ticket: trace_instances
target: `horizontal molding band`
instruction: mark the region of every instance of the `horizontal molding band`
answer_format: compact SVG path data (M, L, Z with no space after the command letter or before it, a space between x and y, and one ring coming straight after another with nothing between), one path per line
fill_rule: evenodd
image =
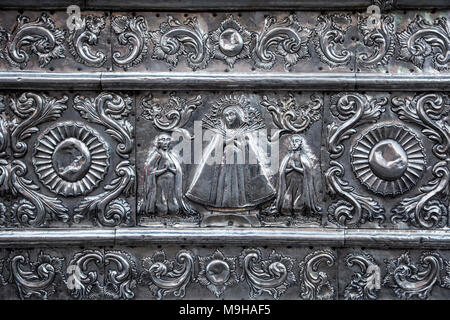
M23 0L19 1L9 0L1 0L0 4L2 8L7 9L23 8L30 9L64 9L71 5L77 5L84 9L126 10L181 10L185 11L204 10L262 10L291 9L305 10L312 9L325 10L348 9L363 9L372 4L372 0L338 0L334 1L324 0L268 0L264 1L246 0L233 0L229 1L215 0L191 0L186 2L181 5L179 0L130 0L126 2L115 0L41 0ZM446 8L450 6L447 0L393 0L393 8L401 9L410 8L414 9L421 8Z
M265 89L319 91L367 90L376 91L446 91L450 90L450 74L428 74L406 75L356 73L311 73L289 74L239 74L217 73L175 73L171 72L157 73L102 72L94 73L41 73L19 72L0 72L0 89L7 90L133 90L222 90Z
M270 245L274 246L287 245L299 247L309 246L352 247L358 246L372 248L433 248L450 249L450 232L442 230L425 231L421 230L390 230L368 229L328 229L306 228L261 228L257 229L235 228L146 228L139 227L135 228L105 229L60 229L4 230L0 231L0 248L22 247L35 247L90 246L111 246L115 245L128 246L137 246L167 244L180 245L238 245L253 246Z

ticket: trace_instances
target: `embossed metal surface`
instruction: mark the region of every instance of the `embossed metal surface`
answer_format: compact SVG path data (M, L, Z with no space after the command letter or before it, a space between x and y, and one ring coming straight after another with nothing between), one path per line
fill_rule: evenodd
M172 1L130 4L121 11L114 1L108 6L101 1L83 2L74 28L63 0L38 10L31 4L15 5L6 0L0 18L0 299L234 299L448 299L450 256L449 252L450 44L450 9L445 2L393 1L320 2L286 1L259 6L246 1L223 8L223 2L174 8Z

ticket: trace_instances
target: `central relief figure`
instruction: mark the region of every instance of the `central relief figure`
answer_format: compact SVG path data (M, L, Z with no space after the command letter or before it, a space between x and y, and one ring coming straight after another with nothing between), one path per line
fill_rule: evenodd
M259 111L251 106L243 97L224 97L216 102L211 108L209 113L205 115L202 122L203 128L209 130L212 135L212 139L204 151L186 195L191 200L205 205L209 209L215 211L247 211L274 197L275 190L270 181L267 168L268 162L267 156L258 143L257 136L258 130L264 129L264 123Z

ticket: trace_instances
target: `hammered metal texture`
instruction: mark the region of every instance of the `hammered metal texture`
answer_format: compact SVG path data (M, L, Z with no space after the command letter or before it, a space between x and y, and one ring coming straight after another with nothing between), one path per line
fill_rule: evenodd
M399 1L353 1L344 5L328 4L324 10L318 8L321 2L267 3L266 7L236 6L227 11L213 0L210 7L174 8L171 0L116 10L118 3L83 2L77 27L73 28L63 2L37 10L33 5L19 7L6 1L0 15L0 299L299 299L307 300L447 299L450 286L449 220L450 78L450 9L437 0L433 8ZM380 15L376 22L365 7L375 3Z

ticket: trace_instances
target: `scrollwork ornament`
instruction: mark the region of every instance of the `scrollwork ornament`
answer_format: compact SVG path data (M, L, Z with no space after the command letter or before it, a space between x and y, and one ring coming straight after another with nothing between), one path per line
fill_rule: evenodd
M8 267L8 260L7 258L3 258L1 259L0 260L0 287L8 285L8 281L7 280L4 276L4 272Z
M198 256L200 266L200 270L197 276L197 280L201 285L206 286L218 299L223 294L227 287L236 285L238 283L239 279L236 272L236 257L225 257L220 250L216 250L212 255L205 257Z
M135 294L133 290L136 286L137 278L137 269L135 259L129 253L122 251L114 251L106 250L104 253L98 250L85 250L75 254L71 260L67 269L67 279L66 284L71 295L77 299L93 299L106 298L118 300L119 299L125 300L134 298ZM105 271L104 278L99 277L103 270Z
M255 66L269 71L275 64L278 56L284 60L284 66L286 70L290 70L295 65L302 59L310 58L308 43L312 32L307 28L301 26L297 19L296 15L292 14L279 22L276 17L270 16L265 19L264 26L262 32L258 34L252 34L257 40L252 52L252 56Z
M333 252L329 250L318 250L308 254L299 265L300 269L299 277L300 289L300 298L307 300L332 300L335 294L335 290L330 281L327 273L319 270L319 268L322 263L326 263L330 267L335 264L336 258Z
M118 37L119 45L128 45L129 52L123 56L117 50L113 54L113 61L116 65L125 69L128 69L142 62L149 52L148 45L149 37L147 23L143 16L133 17L123 15L121 16L113 17L111 24L114 31Z
M168 20L160 25L159 29L150 33L150 38L154 45L152 58L165 61L173 67L177 66L180 56L186 56L187 64L194 70L205 69L210 59L210 51L207 45L207 33L201 29L196 17L186 19L183 23L172 16L168 15Z
M383 285L391 288L399 299L410 299L415 296L421 299L426 299L430 296L434 285L437 284L444 288L450 288L450 284L448 276L449 270L449 262L444 260L438 252L424 252L419 259L420 267L415 264L411 259L409 252L405 252L400 257L388 260L385 260L387 272L383 280Z
M136 177L134 168L131 164L129 160L124 160L118 164L115 170L116 176L110 183L103 188L107 191L94 196L85 197L81 202L74 210L75 214L73 218L76 223L78 223L90 213L95 214L96 220L99 223L104 226L117 226L121 224L129 224L131 217L131 208L127 201L123 198L117 199L120 195L129 196L134 190Z
M55 257L45 254L41 250L35 262L30 261L28 255L17 254L9 258L8 261L11 271L12 282L15 283L18 289L20 299L24 299L32 297L33 295L41 299L47 300L49 296L55 293L59 283L57 276L62 277L62 265L64 258Z
M0 45L3 45L0 49L0 58L5 59L12 67L18 67L22 69L26 67L30 59L30 54L34 52L38 57L40 68L47 66L53 59L65 58L64 53L64 47L65 31L56 28L54 22L46 13L42 13L35 21L30 21L30 18L22 15L17 17L17 22L13 29L12 33L7 33L4 29L0 31Z
M313 38L313 42L315 50L321 61L327 64L332 68L343 66L349 64L353 54L348 50L342 48L338 49L344 43L346 32L351 24L351 14L335 13L332 14L322 15L318 17L318 21Z
M379 7L381 11L386 12L392 10L394 4L394 0L372 0L372 4L375 5Z
M2 95L0 95L0 157L6 156L6 152L9 145L10 135L10 131L9 126L10 126L8 117L6 114L6 110L5 97Z
M10 177L11 172L10 168L11 168L10 164L7 160L3 159L0 159L0 196L3 196L10 193L11 191L11 187L10 189L11 184Z
M264 259L260 250L251 248L252 249L244 249L239 257L239 263L242 269L242 273L240 279L242 281L246 281L250 288L250 292L249 294L251 298L262 295L264 292L270 295L275 299L279 299L281 295L285 293L288 288L296 282L296 278L292 270L296 259L277 253L274 249L267 259Z
M105 132L118 142L116 149L117 154L124 159L128 159L134 145L133 132L134 128L127 118L133 107L133 100L127 96L123 96L114 93L103 92L94 98L91 98L78 95L74 97L74 108L79 111L83 118L93 123L101 124L107 128Z
M372 255L367 253L355 254L351 253L345 257L345 264L349 267L358 266L361 272L355 272L352 276L351 282L344 288L344 299L349 300L374 300L377 298L377 294L380 289L381 280L380 269Z
M358 93L343 93L332 96L330 109L333 115L344 122L342 123L332 122L327 128L327 148L331 159L329 168L326 172L325 177L330 195L338 195L346 199L337 201L330 206L328 217L329 221L345 226L356 226L364 223L367 221L378 221L379 225L385 221L384 210L377 201L370 197L361 195L355 192L355 188L343 179L345 171L343 166L337 159L343 155L345 148L343 142L351 137L356 132L355 128L366 123L373 123L377 121L384 110L387 103L387 98L368 100L365 96Z
M151 121L155 127L163 131L170 132L179 132L190 139L193 138L187 130L183 129L190 119L192 114L198 107L202 105L202 99L201 95L196 96L195 98L189 99L178 97L175 92L171 92L168 102L166 104L162 104L155 102L152 93L143 98L141 106L143 110L141 116L145 119Z
M10 168L10 185L13 196L20 195L25 198L19 201L12 206L14 219L21 225L42 226L50 220L57 218L64 222L68 222L70 218L67 207L65 207L60 199L42 194L38 192L39 188L32 180L25 178L27 172L27 168L24 162L16 159L12 161L12 164Z
M98 45L98 38L106 25L106 16L99 16L88 15L83 17L81 25L79 28L74 28L69 31L68 44L69 51L76 61L91 67L101 67L107 60L105 52L99 51L93 51L92 46Z
M17 98L15 97L10 99L10 106L16 117L11 121L11 146L15 157L18 158L23 157L26 153L28 149L27 144L23 140L27 139L33 134L39 131L37 126L40 124L58 119L67 108L66 102L68 101L68 97L64 96L58 99L50 97L44 94L38 94L30 92L25 92Z
M263 106L271 113L274 124L279 128L271 137L273 141L279 138L284 132L295 133L301 133L306 131L314 122L318 121L321 117L323 105L323 100L322 96L313 94L311 97L311 101L303 105L297 104L293 94L292 93L276 101L270 100L267 96L263 96L263 99L260 104Z
M9 221L8 211L5 204L2 202L0 202L0 227L3 227L7 225Z
M436 178L428 183L428 184L420 188L421 194L411 197L406 197L392 209L392 214L391 219L392 223L396 224L400 221L407 223L418 228L426 228L428 229L444 227L446 225L448 218L448 212L447 208L440 200L434 199L432 200L435 194L447 187L450 179L450 174L446 162L438 162L433 168L433 174Z
M448 118L448 112L450 108L450 101L447 96L436 93L429 94L425 93L416 96L412 99L406 99L395 97L392 100L392 110L397 113L400 119L406 121L419 125L422 129L422 133L435 143L432 147L433 154L440 160L432 168L433 179L419 189L421 193L411 197L406 197L392 209L391 222L396 223L400 221L408 223L416 227L427 228L427 229L443 227L447 223L448 217L448 209L441 201L441 199L435 199L438 195L442 195L447 199L449 191L450 172L448 166L448 158L450 147L450 129L447 122Z
M409 24L405 30L397 34L398 41L400 46L398 58L396 59L412 63L417 67L422 69L427 58L431 57L432 64L434 68L440 71L445 71L450 69L450 25L445 17L436 18L433 22L430 22L420 15L416 15L415 19Z
M107 250L104 256L105 268L105 279L104 295L108 298L117 299L130 299L134 298L135 294L133 290L136 286L137 280L137 269L135 259L131 255L126 252L120 251L111 251ZM114 265L115 268L111 267Z
M369 22L369 18L361 18L358 23L358 28L363 37L363 42L366 47L373 47L372 53L360 53L357 57L358 64L366 68L375 68L379 66L386 66L394 55L395 49L396 34L395 33L395 21L392 15L384 15L380 17L380 21L378 26L374 28Z
M400 120L402 120L419 125L422 129L422 133L435 143L432 148L433 154L439 159L446 160L450 149L450 129L447 122L450 109L450 98L446 95L438 93L423 93L410 98L392 97L392 111L398 114Z
M164 251L158 251L151 257L147 257L143 259L142 264L144 271L141 273L139 283L147 285L152 293L158 300L163 299L166 295L171 294L176 297L181 298L185 297L186 286L194 280L194 257L193 253L187 250L181 250L177 253L174 261L170 261L166 259L166 255Z
M103 270L104 257L102 252L97 250L85 250L75 254L69 263L67 270L67 279L66 284L69 292L74 299L98 299L102 297L103 289L103 284L99 279L99 274L101 270Z

